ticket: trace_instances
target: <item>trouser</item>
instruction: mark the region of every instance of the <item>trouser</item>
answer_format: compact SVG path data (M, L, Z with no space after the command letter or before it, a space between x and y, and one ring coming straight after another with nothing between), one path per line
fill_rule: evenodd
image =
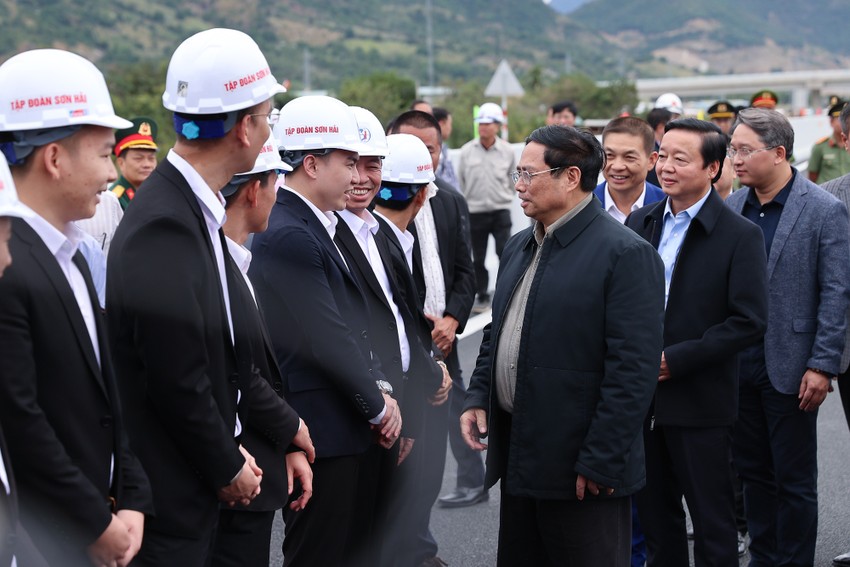
M476 292L479 297L488 295L489 289L489 276L485 264L489 235L494 235L496 254L500 258L505 245L510 236L512 225L510 210L496 210L488 212L470 214L470 233L473 258L473 264L476 280Z
M817 488L817 412L805 412L799 409L797 394L783 394L775 389L768 378L763 359L744 357L741 362L739 409L739 418L734 431L734 455L736 468L743 482L750 545L751 567L812 566L814 559L818 519Z

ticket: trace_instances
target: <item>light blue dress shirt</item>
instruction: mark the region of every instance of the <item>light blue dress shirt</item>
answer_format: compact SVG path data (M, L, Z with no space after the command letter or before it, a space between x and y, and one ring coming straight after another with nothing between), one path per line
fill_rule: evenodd
M665 307L666 307L670 286L678 255L692 220L698 213L710 194L710 189L700 200L690 207L674 215L670 205L670 198L666 201L663 219L663 227L658 252L662 259L665 267Z

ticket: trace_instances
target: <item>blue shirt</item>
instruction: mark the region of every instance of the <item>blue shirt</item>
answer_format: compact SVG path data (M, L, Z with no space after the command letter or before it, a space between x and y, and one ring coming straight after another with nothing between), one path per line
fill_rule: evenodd
M705 195L692 206L674 215L672 211L669 199L667 200L663 217L663 224L661 238L659 243L658 252L662 259L665 267L665 308L666 306L672 277L679 252L692 220L698 213L711 192L710 187Z
M769 202L762 205L759 201L754 189L751 188L742 210L742 215L759 226L763 231L767 256L769 257L773 239L785 204L790 193L797 171L792 168L792 175L789 181L777 195Z

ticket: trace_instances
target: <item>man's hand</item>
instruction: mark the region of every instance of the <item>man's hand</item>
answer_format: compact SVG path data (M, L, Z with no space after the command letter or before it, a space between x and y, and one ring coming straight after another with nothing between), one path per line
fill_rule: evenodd
M440 387L435 394L428 399L428 401L431 405L436 407L441 405L448 400L449 393L452 387L452 379L444 362L440 364L443 372L442 382Z
M127 526L117 515L113 514L110 523L97 540L88 546L87 551L89 557L95 566L117 567L122 559L130 552L133 542Z
M292 494L294 487L294 480L298 479L302 489L301 495L295 500L290 503L290 508L294 511L299 511L305 508L313 493L312 486L313 472L308 462L308 457L301 451L286 454L286 468L288 483L288 494Z
M383 394L387 408L383 419L379 425L372 425L373 430L378 430L378 444L387 449L391 448L399 438L402 426L402 418L397 401L387 394Z
M401 437L399 443L400 444L397 465L401 465L410 453L413 447L415 440L414 438Z
M665 381L671 378L670 371L667 364L664 352L662 351L660 368L659 372L658 381L661 382Z
M127 567L138 553L141 547L143 539L145 518L143 513L132 510L119 510L116 514L118 518L122 520L127 527L131 542L130 547L123 557L118 560L117 567Z
M456 337L456 331L460 323L451 315L446 315L442 317L437 317L426 314L426 317L434 324L431 335L432 340L445 356L449 355L452 349L453 344Z
M805 373L802 379L799 391L798 397L801 401L799 407L802 411L816 411L826 398L828 393L834 390L830 378L823 374L809 369Z
M300 420L300 427L292 441L292 444L303 450L306 454L306 458L309 463L313 463L315 459L315 449L306 423L302 420Z
M218 499L232 507L238 502L245 506L249 505L251 501L260 493L260 485L262 478L262 473L251 456L251 462L246 458L242 468L234 480L228 485L219 489L218 494ZM244 455L249 453L240 447Z
M576 495L578 500L581 501L584 499L586 491L595 496L598 496L602 490L609 496L613 494L614 490L615 489L602 486L580 474L578 474L576 482Z
M462 437L468 446L474 450L481 451L487 449L487 445L481 443L480 439L482 435L487 435L487 419L486 410L479 408L472 408L465 411L460 417L460 425Z

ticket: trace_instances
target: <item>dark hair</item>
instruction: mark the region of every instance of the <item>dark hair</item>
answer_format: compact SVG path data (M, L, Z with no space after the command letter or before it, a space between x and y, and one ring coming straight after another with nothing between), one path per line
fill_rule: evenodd
M784 147L786 159L790 161L792 155L795 135L793 128L787 118L781 113L775 110L763 108L748 108L740 111L730 131L732 134L738 126L743 124L753 130L766 147Z
M577 107L574 102L566 100L568 101L562 101L552 104L550 107L552 114L557 114L561 112L566 109L570 111L574 116L578 116Z
M659 124L666 124L672 118L672 114L669 110L661 108L653 108L647 115L646 119L653 131L656 129Z
M439 122L446 120L451 114L447 109L440 107L433 107L433 115L435 119Z
M422 111L411 110L403 113L392 120L387 127L387 134L393 134L400 133L401 126L407 125L417 129L422 129L433 128L437 131L439 143L442 143L442 135L439 123L433 115Z
M844 105L839 117L841 125L842 131L845 136L850 136L850 102Z
M703 169L707 168L711 163L718 162L719 166L718 171L712 180L713 184L720 179L727 149L727 137L715 123L694 118L681 118L667 123L665 127L665 133L674 130L682 130L696 133L701 136L702 142L700 150L703 161Z
M651 155L654 151L655 138L653 130L646 121L636 117L628 116L612 119L604 128L602 134L603 144L607 134L611 134L616 133L632 135L642 139L645 152L647 156Z
M268 181L270 176L274 170L267 170L269 171L260 172L244 176L240 176L236 176L232 181L221 190L221 194L225 200L225 209L229 209L242 192L245 186L254 181L258 180L261 186L265 185ZM238 180L238 185L232 185L234 180ZM237 179L241 177L244 177L244 180Z
M552 125L539 128L533 131L526 140L526 144L533 142L538 143L546 147L544 154L544 162L551 168L565 168L550 173L554 177L558 178L566 168L575 166L581 171L580 187L585 192L591 192L596 187L599 174L605 162L605 156L602 146L593 134L588 131L560 125Z

